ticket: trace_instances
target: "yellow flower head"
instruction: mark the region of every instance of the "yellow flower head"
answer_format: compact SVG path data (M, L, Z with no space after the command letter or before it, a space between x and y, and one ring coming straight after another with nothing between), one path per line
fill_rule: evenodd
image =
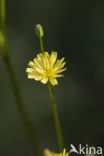
M53 154L49 149L45 149L43 153L43 156L53 156Z
M32 63L32 61L30 61L28 65L30 67L26 69L27 74L28 72L28 77L29 79L33 79L37 81L41 81L41 83L46 84L48 82L50 82L53 86L58 84L58 81L55 79L58 77L62 77L63 75L58 74L66 70L66 68L63 68L65 64L64 59L65 58L59 59L57 59L57 52L54 52L54 51L50 54L47 52L42 53L38 54L36 58L35 58Z
M64 148L63 153L57 154L52 155L54 156L69 156L68 152L67 154L66 152L66 148L65 150Z

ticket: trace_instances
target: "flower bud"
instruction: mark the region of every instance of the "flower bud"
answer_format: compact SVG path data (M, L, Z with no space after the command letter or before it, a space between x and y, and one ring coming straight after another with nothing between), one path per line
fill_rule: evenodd
M42 38L44 34L42 26L39 24L37 25L36 25L35 29L36 35L40 38Z

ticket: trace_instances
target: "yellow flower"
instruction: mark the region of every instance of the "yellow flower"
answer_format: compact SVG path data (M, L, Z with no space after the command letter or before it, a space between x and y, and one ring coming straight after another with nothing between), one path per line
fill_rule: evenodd
M53 156L53 154L49 149L45 149L43 153L43 156Z
M65 150L64 148L63 153L57 154L52 155L54 156L69 156L68 152L67 154L66 152L66 148Z
M41 83L46 84L48 82L50 82L53 86L58 84L58 81L55 79L58 77L62 77L63 75L58 74L66 70L66 68L63 68L65 64L64 59L64 58L61 59L57 59L57 52L52 51L52 53L50 54L47 52L42 53L38 54L36 58L32 61L30 61L28 65L30 67L26 69L27 74L28 72L28 77L29 79L33 79L37 81L41 81Z

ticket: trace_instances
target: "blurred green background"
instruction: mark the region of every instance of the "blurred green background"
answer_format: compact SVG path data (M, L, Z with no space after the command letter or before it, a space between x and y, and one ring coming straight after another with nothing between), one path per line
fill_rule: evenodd
M41 153L46 147L54 151L58 152L58 148L55 129L54 128L53 118L50 100L48 94L47 86L33 80L28 80L25 70L29 61L31 60L40 52L39 41L34 32L34 28L36 24L42 24L44 31L44 47L49 53L53 50L58 51L59 58L65 56L67 64L67 70L64 78L60 78L58 86L54 87L55 91L56 101L61 121L65 145L68 150L71 143L77 146L79 143L97 146L104 146L104 0L90 0L43 0L12 0L10 1L6 1L6 27L8 39L9 53L21 91L27 109L31 120L37 132ZM3 61L1 59L0 64L0 136L0 156L32 156L32 150L26 135L25 129L16 106L16 103L14 95L12 91L11 84Z

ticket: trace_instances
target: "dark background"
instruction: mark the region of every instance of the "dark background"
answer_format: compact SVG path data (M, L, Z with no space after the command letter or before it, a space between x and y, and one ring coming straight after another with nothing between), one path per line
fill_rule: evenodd
M59 79L59 86L54 87L57 105L60 117L63 132L65 147L69 150L71 143L77 146L81 143L84 145L104 146L104 1L102 0L35 0L11 0L6 2L6 27L8 39L9 53L21 91L25 104L31 120L37 132L41 153L46 147L53 151L59 152L57 143L56 134L54 127L53 119L50 100L48 94L47 85L43 85L36 81L27 79L27 75L25 70L29 61L31 60L40 52L39 41L34 32L34 28L36 24L42 24L44 31L44 47L49 53L53 50L58 51L59 58L65 56L68 70L64 73L65 77ZM10 81L3 61L1 59L0 64L0 156L32 156L31 147L26 135L25 129L16 106L15 98L12 90Z

